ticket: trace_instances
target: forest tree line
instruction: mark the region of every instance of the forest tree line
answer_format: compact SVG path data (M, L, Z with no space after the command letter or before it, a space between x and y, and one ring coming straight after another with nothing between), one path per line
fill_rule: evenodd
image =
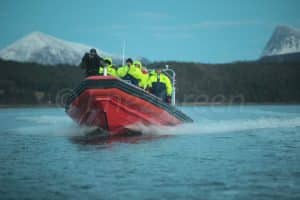
M176 71L176 100L180 103L229 103L233 102L260 103L300 103L300 63L276 63L254 62L240 62L224 64L207 64L169 61L171 62L156 62L149 65L148 68L153 68L167 65ZM30 63L24 63L0 60L0 104L5 105L9 105L26 104L30 105L45 104L56 104L58 93L67 88L71 89L77 86L84 77L84 71L77 66L60 65L54 66L49 66Z

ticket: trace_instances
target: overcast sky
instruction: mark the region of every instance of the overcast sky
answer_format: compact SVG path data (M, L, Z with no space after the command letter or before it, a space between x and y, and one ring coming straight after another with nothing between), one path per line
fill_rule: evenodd
M276 26L280 24L284 24L300 28L300 1L296 0L174 0L99 0L92 1L80 0L60 1L56 0L0 0L0 50L16 40L34 31L39 31L67 40L87 44L115 54L121 54L122 42L126 39L126 55L141 55L154 61L159 60L172 60L216 63L229 62L239 60L252 60L258 58Z

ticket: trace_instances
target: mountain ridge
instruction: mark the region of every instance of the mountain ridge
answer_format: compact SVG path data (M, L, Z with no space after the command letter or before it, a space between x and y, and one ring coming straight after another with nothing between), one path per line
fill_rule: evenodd
M104 51L98 48L83 44L65 40L43 33L39 31L34 31L9 45L5 48L0 51L0 56L3 60L7 60L23 62L29 62L47 65L67 64L72 65L77 65L80 63L82 56L92 48L95 48L100 56L105 57L112 57L115 64L122 64L122 56L112 54ZM145 61L147 61L147 59L143 57L139 57Z
M300 52L300 29L295 28L287 25L280 25L275 28L275 29L272 35L263 50L262 55L261 57L272 56L282 55L287 54L291 54Z

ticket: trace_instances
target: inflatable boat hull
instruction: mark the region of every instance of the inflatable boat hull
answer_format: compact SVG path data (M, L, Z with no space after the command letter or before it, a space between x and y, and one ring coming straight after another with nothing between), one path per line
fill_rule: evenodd
M116 135L123 134L129 131L131 126L137 124L141 124L146 126L150 125L167 126L172 126L187 122L193 122L190 118L174 107L163 102L153 95L131 84L119 79L109 76L93 76L86 79L76 88L71 96L68 100L66 107L66 111L69 116L80 125L92 127L98 127L106 131L111 135Z

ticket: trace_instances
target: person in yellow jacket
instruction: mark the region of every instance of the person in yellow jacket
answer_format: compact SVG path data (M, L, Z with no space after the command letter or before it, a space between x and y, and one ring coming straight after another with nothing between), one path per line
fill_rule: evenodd
M168 76L163 73L161 68L157 68L154 72L153 70L149 75L149 78L147 82L147 89L153 94L158 97L162 99L162 101L169 103L171 103L172 87L171 81L170 80Z
M139 85L142 89L146 89L147 87L147 82L149 77L149 73L146 67L142 67L141 72L142 70L141 82L140 80Z
M118 76L117 74L117 70L115 66L113 65L112 60L112 59L108 57L109 58L105 58L104 61L104 65L106 66L102 67L99 67L99 74L102 75L104 74L104 67L108 68L107 69L107 75L113 76L117 77Z
M139 86L139 84L141 80L143 75L142 76L141 67L141 62L137 61L134 61L130 58L129 57L126 61L126 65L122 66L123 67L118 68L117 73L118 76L124 80L130 81L133 84L137 86Z

